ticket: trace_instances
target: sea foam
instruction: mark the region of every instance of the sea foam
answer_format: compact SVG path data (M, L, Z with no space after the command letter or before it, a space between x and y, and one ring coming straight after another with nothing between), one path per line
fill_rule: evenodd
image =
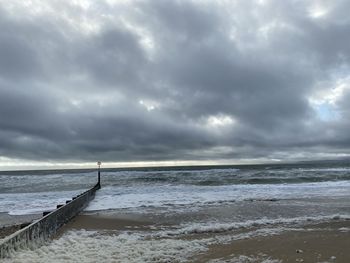
M221 222L211 222L195 223L185 224L181 226L177 229L161 232L161 236L176 236L192 234L222 233L223 233L239 229L246 229L255 228L264 229L264 233L269 234L273 234L276 230L280 231L281 230L286 229L290 230L289 226L297 227L301 227L307 224L313 223L312 224L331 221L334 220L350 220L350 215L348 214L341 215L335 214L336 215L320 216L308 217L278 218L264 218L256 220L248 220L241 222L231 222L227 223ZM270 227L272 232L267 231L266 227ZM256 232L260 235L262 233Z
M227 202L250 200L270 200L331 197L342 196L349 196L350 185L350 181L336 181L334 182L323 182L295 184L271 184L249 185L231 185L209 186L185 185L147 185L127 187L108 186L104 187L97 193L95 198L86 209L88 211L96 211L100 210L151 207L164 207L180 205L190 205L194 207L211 203L216 204Z
M7 263L14 262L35 262L39 263L56 262L127 262L133 263L140 262L185 262L192 256L196 254L208 250L204 241L194 241L171 239L145 239L142 235L138 234L123 233L119 234L102 234L92 231L82 231L69 231L60 238L49 243L45 246L32 250L25 250L17 252L12 258L2 261Z

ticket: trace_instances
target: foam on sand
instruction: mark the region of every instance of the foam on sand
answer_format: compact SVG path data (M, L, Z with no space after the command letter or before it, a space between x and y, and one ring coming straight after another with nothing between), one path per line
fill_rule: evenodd
M347 215L335 215L331 217L284 219L272 222L266 219L254 222L248 222L244 225L209 223L201 225L195 224L184 226L172 230L164 226L159 226L151 230L107 230L99 229L99 231L75 230L69 230L58 239L53 240L45 245L33 250L22 250L15 253L11 259L4 259L4 263L15 262L109 262L190 262L197 259L201 262L253 262L276 263L289 257L304 257L312 259L304 262L314 262L315 253L311 251L321 251L323 259L327 259L331 256L348 259L346 255L341 254L348 246L349 238L346 231L349 223ZM299 225L298 222L311 222L311 226ZM260 248L264 245L263 250L257 254L256 248ZM301 254L296 253L296 249L301 249L305 252ZM328 246L336 242L337 246ZM240 231L232 231L239 227ZM279 249L276 253L272 253L275 249ZM231 255L232 251L237 254Z
M336 220L350 220L350 215L341 215L337 214L335 215L324 216L306 217L282 218L278 218L274 219L264 218L256 220L247 220L243 222L233 222L227 223L217 222L213 222L193 223L185 225L180 226L180 228L173 230L169 230L161 233L162 235L167 236L173 236L193 234L221 233L223 233L239 229L259 228L264 229L269 226L273 230L272 234L277 229L282 229L287 226L295 226L293 227L299 226L300 227L306 224L328 222Z
M24 250L17 253L10 259L5 259L4 262L36 262L40 263L55 262L129 262L186 262L191 256L207 250L205 241L195 241L172 239L151 239L137 233L102 234L95 231L89 231L82 230L78 231L69 231L60 238L34 250Z
M279 263L283 262L281 260L273 259L263 254L262 254L258 256L247 256L243 255L235 256L233 255L231 258L227 259L222 258L208 261L208 263Z

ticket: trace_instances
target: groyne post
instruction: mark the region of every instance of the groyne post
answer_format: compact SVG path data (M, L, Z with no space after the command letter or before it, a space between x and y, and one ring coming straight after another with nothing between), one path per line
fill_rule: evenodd
M100 165L99 163L98 180L97 184L88 190L75 197L71 200L67 200L65 204L57 205L56 210L44 212L42 218L23 228L2 240L0 240L0 262L2 258L10 257L13 252L23 248L36 247L56 233L60 227L61 227L73 218L83 210L94 197L97 190L101 188L100 183Z
M100 171L101 161L99 161L97 162L98 168L98 181L97 186L98 184L100 188Z

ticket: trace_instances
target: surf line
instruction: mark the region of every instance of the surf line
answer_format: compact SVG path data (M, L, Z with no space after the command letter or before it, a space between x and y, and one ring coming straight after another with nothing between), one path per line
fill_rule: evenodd
M11 256L11 254L21 249L38 247L55 234L56 234L58 230L81 212L95 196L96 191L101 188L100 177L100 170L101 162L98 162L98 181L92 188L74 197L70 200L67 200L65 204L58 204L55 210L43 212L43 217L37 220L25 227L10 235L1 241L0 242L0 258L7 258Z

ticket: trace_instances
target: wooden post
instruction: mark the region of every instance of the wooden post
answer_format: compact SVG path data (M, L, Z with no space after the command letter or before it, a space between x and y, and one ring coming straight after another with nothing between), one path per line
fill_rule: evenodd
M98 183L97 183L99 186L100 188L100 171L101 161L99 161L97 162L98 168Z

